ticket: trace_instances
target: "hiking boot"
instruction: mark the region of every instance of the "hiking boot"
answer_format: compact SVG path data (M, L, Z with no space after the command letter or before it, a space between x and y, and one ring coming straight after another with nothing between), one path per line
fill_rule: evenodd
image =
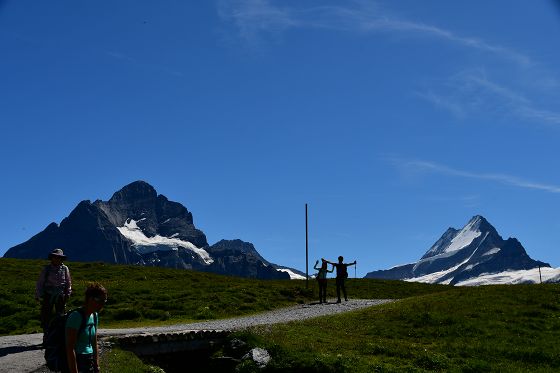
M341 303L341 300L339 298L336 303Z

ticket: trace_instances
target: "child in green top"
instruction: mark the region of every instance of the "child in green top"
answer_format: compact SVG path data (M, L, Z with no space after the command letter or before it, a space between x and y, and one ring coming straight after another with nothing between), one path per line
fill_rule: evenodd
M86 292L84 306L79 310L71 313L68 318L66 324L66 351L69 373L99 373L97 334L97 314L103 307L107 300L107 292L105 288L96 282L88 285ZM86 321L84 329L79 333L84 317Z

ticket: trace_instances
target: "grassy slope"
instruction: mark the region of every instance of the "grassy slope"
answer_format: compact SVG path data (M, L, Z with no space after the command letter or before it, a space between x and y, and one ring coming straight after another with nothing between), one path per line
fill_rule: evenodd
M266 346L275 354L274 364L268 370L291 371L341 372L442 371L471 372L497 371L502 372L560 372L560 303L560 285L521 285L517 286L492 286L473 288L455 288L445 292L409 298L390 304L342 315L257 329L255 333L261 344Z
M275 357L268 371L353 372L394 371L521 372L560 371L560 285L491 286L472 288L460 288L388 281L353 279L347 284L352 298L398 298L403 299L395 303L345 314L257 329L248 338L269 349ZM108 287L110 300L100 318L102 327L167 324L203 319L220 318L252 313L303 302L316 301L317 288L313 280L309 282L309 290L305 289L305 281L259 281L180 270L69 262L76 290L69 307L77 307L81 302L87 281L96 280ZM38 307L33 298L35 282L45 261L0 259L0 335L39 331ZM119 359L127 362L126 354L111 360L111 370L120 371L129 363L118 364ZM329 283L329 295L334 296L334 285Z
M100 263L68 263L73 280L74 293L68 306L69 310L81 305L86 284L90 281L99 281L109 290L109 301L100 317L101 327L122 327L140 325L161 325L205 319L223 318L248 314L315 300L317 286L314 280L309 280L309 289L306 290L305 281L262 281L223 276L206 273L150 267L109 265ZM2 258L0 262L2 273L0 277L0 335L36 332L40 330L38 318L39 308L34 299L34 287L42 267L48 261L8 259ZM351 297L372 298L398 298L444 290L448 287L359 279L349 280L348 289ZM334 296L334 283L329 286L330 296Z

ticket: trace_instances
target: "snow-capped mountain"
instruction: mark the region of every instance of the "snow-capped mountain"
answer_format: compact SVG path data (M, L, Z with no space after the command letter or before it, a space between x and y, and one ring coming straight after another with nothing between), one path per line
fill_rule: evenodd
M460 285L472 285L496 283L511 283L536 282L539 278L539 267L548 274L552 270L549 264L531 259L519 241L512 237L504 241L492 225L483 216L475 216L460 230L449 228L435 244L422 256L418 262L395 267L388 270L379 270L368 273L365 278L396 279L421 282Z
M71 261L100 261L112 263L147 265L198 270L245 277L269 279L291 279L290 273L276 269L274 265L265 260L250 243L239 240L222 240L212 246L208 245L206 235L194 226L192 214L180 203L169 201L164 195L158 195L155 189L146 182L136 181L124 187L113 195L109 201L82 201L76 207L59 225L52 223L44 230L25 242L9 249L3 257L22 258L45 258L55 248L62 248Z

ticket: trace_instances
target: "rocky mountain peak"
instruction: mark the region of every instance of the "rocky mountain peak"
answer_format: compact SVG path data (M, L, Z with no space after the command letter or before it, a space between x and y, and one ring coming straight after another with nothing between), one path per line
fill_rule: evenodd
M129 202L135 202L145 200L153 200L157 198L157 193L154 187L147 183L143 181L139 180L131 183L125 186L121 189L113 194L113 195L109 201L110 204L116 203Z
M476 215L460 230L449 228L433 246L415 263L394 267L388 270L373 271L367 274L367 278L405 279L412 281L451 284L457 284L484 275L506 272L528 270L540 266L550 266L546 263L537 261L530 258L521 244L517 239L513 238L504 241L493 226L482 215Z
M482 216L480 215L475 215L463 228L464 231L469 230L469 231L480 232L488 232L497 233L496 229Z
M66 255L73 261L100 261L114 263L146 265L206 271L223 274L266 279L290 279L290 274L278 270L261 256L251 243L238 240L223 240L209 247L205 234L194 225L192 213L180 203L171 201L156 192L155 188L143 181L136 181L125 186L115 193L109 201L97 200L92 203L88 200L81 201L60 224L52 223L44 230L25 242L11 248L6 252L5 257L24 258L45 258L53 248L63 248Z

